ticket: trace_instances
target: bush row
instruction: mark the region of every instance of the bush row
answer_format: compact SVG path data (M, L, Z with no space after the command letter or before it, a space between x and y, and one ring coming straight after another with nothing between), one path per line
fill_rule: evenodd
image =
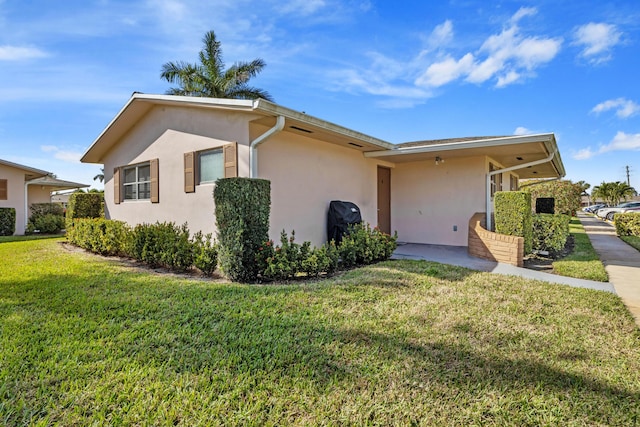
M54 234L58 233L65 228L65 224L64 209L62 205L58 203L35 203L30 205L31 216L29 217L26 229L26 234L31 234L37 231L44 234Z
M614 215L616 230L617 234L621 236L636 236L640 237L640 214L636 213L619 213Z
M66 227L68 231L73 226L75 218L97 218L104 217L104 193L85 193L77 192L70 195L66 213Z
M559 252L564 248L569 235L569 225L571 217L567 215L559 214L537 214L533 216L533 250L542 251Z
M217 247L211 239L211 234L204 235L198 231L192 238L186 224L178 226L170 222L150 224L141 224L131 228L124 222L99 218L75 218L73 226L67 231L67 238L70 243L98 254L118 256L127 256L147 264L152 267L164 267L174 271L185 271L195 266L206 275L211 275L217 267Z
M391 236L382 232L376 228L372 229L368 224L358 224L349 227L349 231L338 246L332 241L318 248L314 247L307 241L302 244L295 243L295 231L288 237L285 231L282 231L279 245L275 245L271 240L264 243L259 249L256 255L256 264L259 269L259 278L269 280L284 280L293 278L301 274L311 277L316 277L322 274L330 274L341 268L348 268L358 265L364 265L388 259L396 248L397 235Z
M15 208L8 208L2 207L0 210L0 236L10 236L15 233L16 219L16 212Z
M510 191L508 192L496 192L494 201L495 205L495 229L497 233L515 236L519 236L524 238L524 252L527 254L532 252L533 244L533 235L531 205L531 194L523 191Z

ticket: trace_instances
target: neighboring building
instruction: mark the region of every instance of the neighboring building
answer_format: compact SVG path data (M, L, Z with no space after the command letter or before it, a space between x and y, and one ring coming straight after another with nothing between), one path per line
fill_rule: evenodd
M0 207L11 207L16 209L16 221L15 234L24 234L28 218L30 214L29 206L34 203L51 203L51 193L55 191L88 187L88 185L61 180L54 178L51 172L46 171L10 162L0 159Z
M277 240L281 230L295 230L298 241L310 240L317 246L326 241L326 218L329 202L333 200L351 201L359 206L364 220L388 232L398 231L399 241L463 246L467 246L468 224L474 214L490 208L494 191L517 189L519 179L563 177L565 172L553 134L437 140L396 145L263 100L238 100L139 94L135 93L82 157L82 162L104 164L106 217L135 223L162 221L187 222L192 231L215 232L213 189L217 178L235 176L264 178L272 181L270 235Z

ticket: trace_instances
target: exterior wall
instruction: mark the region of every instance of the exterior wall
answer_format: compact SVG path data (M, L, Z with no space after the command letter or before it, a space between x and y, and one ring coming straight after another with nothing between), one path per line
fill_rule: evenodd
M512 236L499 234L488 231L484 228L486 216L484 213L477 213L469 220L469 232L468 251L470 255L481 258L499 262L502 262L521 267L523 266L524 249L524 237Z
M8 207L16 209L16 221L15 234L19 235L24 234L25 228L24 192L25 172L22 170L4 165L0 165L0 179L6 179L8 188L7 189L8 200L0 200L0 207Z
M172 221L180 224L187 222L191 232L202 231L206 233L215 231L213 192L214 184L197 185L194 193L184 193L184 153L220 147L231 142L238 142L238 168L239 176L249 176L249 148L248 121L254 118L251 114L240 114L216 110L204 110L156 106L105 156L105 213L107 217L125 221L131 225L161 221ZM151 203L150 200L114 202L114 191L113 174L114 168L147 161L159 158L159 203Z
M335 200L349 201L354 203L360 208L363 219L374 227L377 223L377 165L386 163L365 158L360 151L285 132L277 134L258 147L258 176L271 181L271 195L272 203L270 223L270 237L278 242L283 229L290 235L294 229L297 241L302 242L308 240L314 245L319 246L327 241L327 214L330 201ZM252 129L252 139L264 132L267 128L255 126Z
M455 246L466 246L468 238L468 222L475 212L485 211L485 189L487 165L486 157L450 158L436 166L434 160L397 164L391 173L391 214L392 230L398 230L398 241L417 243L450 245Z

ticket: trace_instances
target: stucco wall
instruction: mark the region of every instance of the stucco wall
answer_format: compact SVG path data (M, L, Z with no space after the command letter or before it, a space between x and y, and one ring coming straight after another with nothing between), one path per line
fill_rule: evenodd
M248 128L247 121L255 118L250 114L237 114L220 111L206 111L162 106L153 108L105 157L105 204L107 217L122 220L132 225L146 222L151 223L158 221L173 221L179 224L187 222L191 231L213 232L215 228L213 193L213 184L197 185L195 193L184 193L184 153L220 147L230 142L238 142L238 167L240 176L248 176ZM136 201L124 201L118 205L114 202L113 169L117 167L148 161L155 158L159 159L159 203L152 203L148 200Z
M4 165L0 165L0 179L7 179L7 190L8 200L0 200L0 207L8 207L16 209L16 221L15 234L24 234L25 227L25 223L24 219L25 215L24 208L24 180L25 172L22 170Z
M450 158L436 166L434 161L426 161L397 164L391 174L392 196L391 201L392 207L391 216L392 230L397 230L399 241L418 243L437 244L459 246L467 246L468 230L468 222L475 212L485 211L485 189L486 157L475 157L473 158Z
M375 226L377 222L377 161L366 159L360 151L285 132L280 132L259 147L259 176L270 180L272 187L271 197L272 201L270 233L273 240L279 240L280 232L284 229L289 234L294 229L296 233L296 240L300 242L308 240L315 245L320 245L327 241L326 221L329 204L333 199L354 202L360 209L364 220ZM255 126L252 130L252 138L264 132L266 128Z

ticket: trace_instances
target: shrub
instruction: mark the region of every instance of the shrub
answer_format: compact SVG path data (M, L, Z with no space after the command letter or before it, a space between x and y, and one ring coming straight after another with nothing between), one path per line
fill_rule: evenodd
M15 208L0 207L0 236L10 236L15 233L16 219L16 212Z
M524 251L527 254L532 252L533 242L532 215L531 210L531 193L520 191L512 191L510 192L496 192L494 201L495 207L495 229L497 233L514 236L519 236L524 238Z
M67 233L67 238L70 243L95 253L112 256L127 256L129 251L131 235L131 230L127 224L121 221L109 220L102 218L79 218L74 221L74 226Z
M581 196L583 189L581 185L568 180L564 181L552 181L542 182L534 180L521 182L521 190L527 192L531 193L532 209L536 204L536 199L541 198L555 198L555 214L574 215L576 211L580 209L581 203Z
M347 233L337 247L337 251L340 257L342 267L348 268L356 265L367 264L383 260L388 259L396 248L397 234L392 236L382 232L377 228L371 229L369 224L361 223L360 224L350 225Z
M199 232L194 235L193 241L194 247L194 266L207 276L211 276L217 267L218 253L218 248L214 241L213 243L211 233L204 235L200 232Z
M78 192L72 194L69 199L66 214L66 227L68 231L73 225L74 218L97 218L104 217L104 193L86 193Z
M640 213L618 213L614 215L616 231L619 236L636 236L640 237Z
M65 228L64 209L60 203L35 203L30 206L31 215L28 221L26 229L26 234L30 234L37 231L44 234L54 234L59 232Z
M214 192L216 223L218 232L219 252L219 260L221 269L231 280L243 282L251 282L257 279L259 272L256 257L258 250L268 239L268 235L270 208L270 181L260 179L238 178L226 178L217 180Z
M533 216L533 249L541 251L559 252L564 248L569 234L569 224L571 218L567 215L557 214L553 215L549 214L537 214Z
M157 267L161 266L178 271L185 271L193 265L194 261L194 246L189 237L189 232L186 223L181 226L177 226L171 222L162 223L158 222L154 224L139 224L134 228L132 237L130 254L133 258L146 263L152 267Z

